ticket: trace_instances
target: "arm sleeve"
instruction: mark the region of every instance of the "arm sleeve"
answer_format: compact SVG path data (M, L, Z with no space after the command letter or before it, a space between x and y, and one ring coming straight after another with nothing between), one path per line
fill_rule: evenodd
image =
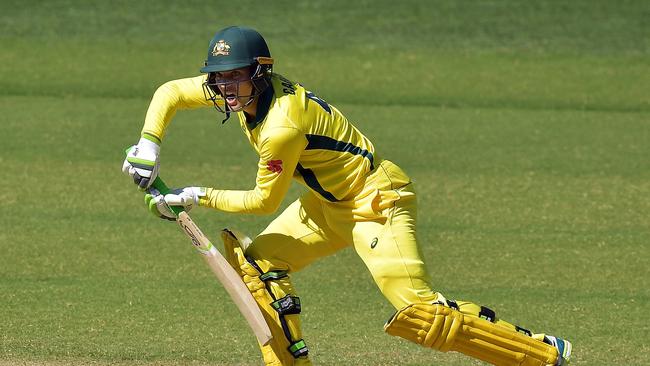
M199 205L229 212L268 214L275 212L280 205L290 185L299 158L307 143L305 137L299 130L289 127L277 127L272 132L269 137L263 140L260 149L260 156L255 188L248 191L220 190L208 188L205 197L200 198Z
M181 79L167 82L159 87L154 94L146 114L142 135L150 135L162 141L167 127L178 109L187 109L213 105L212 101L207 99L203 89L203 83L206 77L202 75L197 77Z

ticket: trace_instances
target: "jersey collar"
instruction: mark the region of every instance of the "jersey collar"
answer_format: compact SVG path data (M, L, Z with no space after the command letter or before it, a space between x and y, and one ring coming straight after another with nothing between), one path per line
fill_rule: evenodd
M246 124L250 131L254 129L263 122L267 115L271 105L274 95L273 86L269 85L263 93L259 97L256 110L256 115L254 120L250 121L246 120Z

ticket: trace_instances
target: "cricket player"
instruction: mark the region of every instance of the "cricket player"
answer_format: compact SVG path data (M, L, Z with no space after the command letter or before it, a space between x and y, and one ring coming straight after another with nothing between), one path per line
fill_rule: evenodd
M457 351L496 365L567 365L572 347L568 341L545 334L537 334L499 319L491 309L470 302L448 299L432 288L416 238L416 191L408 175L379 151L338 109L301 85L272 71L273 59L263 37L253 29L235 26L220 30L211 40L202 75L168 82L158 88L149 106L139 142L128 151L122 168L140 188L148 191L145 199L151 212L162 218L175 219L167 206L182 206L186 210L199 206L235 213L271 214L277 211L293 179L309 189L278 216L247 246L235 235L223 235L228 260L240 275L258 303L273 334L272 343L261 347L265 365L311 365L300 324L301 302L289 277L316 260L352 246L364 262L381 292L396 310L384 328L386 332L440 351ZM188 186L163 195L150 187L158 173L160 147L172 118L178 110L212 106L224 114L226 119L236 114L243 133L259 155L255 188L248 190L226 190L215 188Z

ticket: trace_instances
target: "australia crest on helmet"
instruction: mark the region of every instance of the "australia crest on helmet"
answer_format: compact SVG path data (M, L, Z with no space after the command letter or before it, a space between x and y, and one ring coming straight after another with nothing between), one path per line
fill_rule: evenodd
M212 53L213 56L220 56L218 55L228 56L230 53L230 48L231 48L225 40L218 40L220 41L216 42L213 48Z

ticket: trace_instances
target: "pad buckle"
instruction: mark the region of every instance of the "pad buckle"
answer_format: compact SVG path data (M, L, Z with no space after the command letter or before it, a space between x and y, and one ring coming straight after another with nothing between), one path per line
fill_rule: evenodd
M530 337L534 336L533 335L531 331L522 327L515 325L517 332L524 334Z
M446 300L447 304L445 304L449 307L455 310L460 311L460 308L456 302L456 301L448 299ZM442 305L445 305L444 303L440 302L433 303L435 304L438 303Z
M481 309L479 313L479 318L489 321L494 323L496 319L496 315L494 311L486 307L482 306L481 305Z
M305 342L301 338L301 340L295 342L291 344L288 348L289 351L293 356L295 358L303 357L308 355L308 348Z
M299 297L289 295L285 295L287 296L275 301L270 305L281 315L296 314L300 314L301 310L301 303Z
M259 277L261 281L277 280L288 276L288 275L287 271L270 271L268 272L263 274Z

